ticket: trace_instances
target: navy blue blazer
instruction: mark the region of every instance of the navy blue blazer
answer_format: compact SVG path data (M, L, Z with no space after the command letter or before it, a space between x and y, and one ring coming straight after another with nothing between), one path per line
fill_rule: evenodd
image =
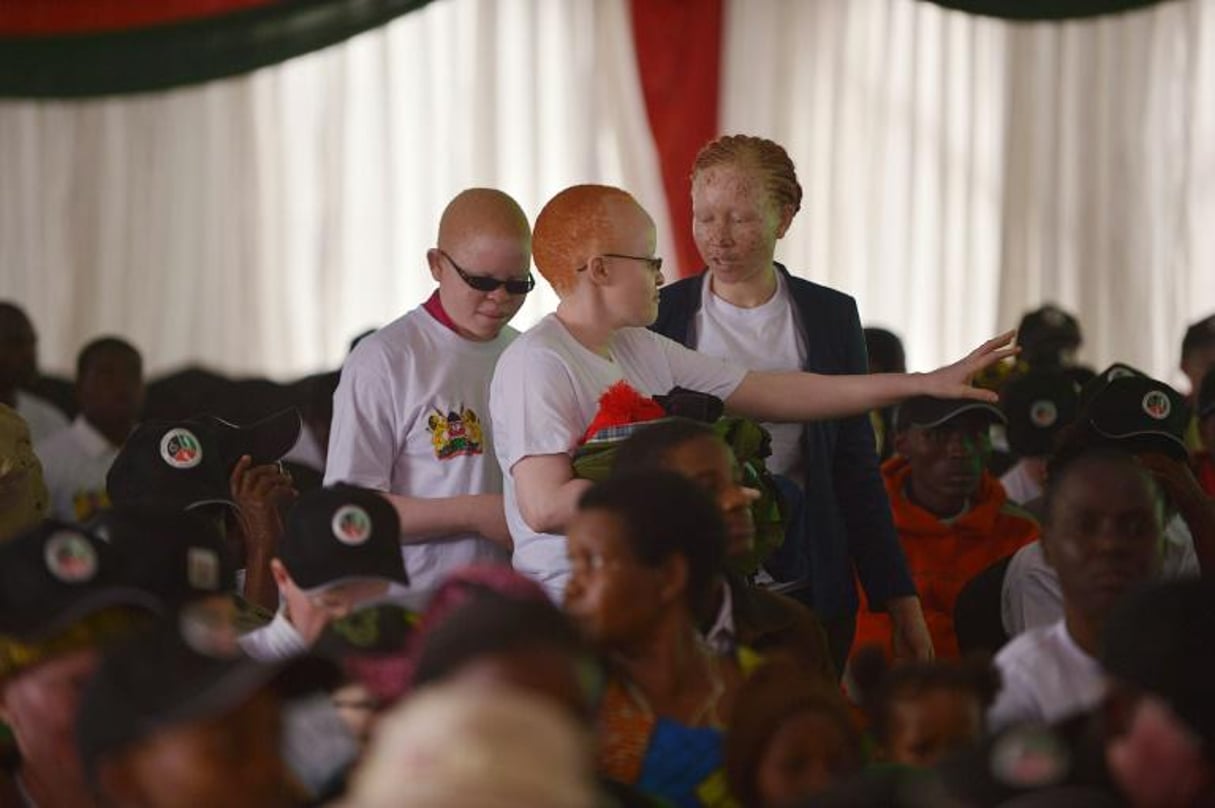
M875 609L891 598L916 594L894 526L888 499L880 474L873 431L867 414L850 418L805 423L802 437L806 486L804 530L792 525L785 543L799 545L783 547L770 563L778 573L796 570L796 577L809 576L813 608L824 619L855 614L858 606L854 570ZM791 290L797 322L805 339L806 359L804 370L824 374L866 374L868 365L862 326L854 299L846 294L790 275L782 265L776 264ZM694 317L701 307L703 273L662 287L659 315L651 329L691 348Z

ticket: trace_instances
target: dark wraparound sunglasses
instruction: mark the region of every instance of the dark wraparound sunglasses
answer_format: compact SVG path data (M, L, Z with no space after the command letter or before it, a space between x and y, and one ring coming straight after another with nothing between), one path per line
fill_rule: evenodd
M489 276L469 274L461 267L444 251L436 248L439 253L449 262L463 281L471 288L479 292L488 293L492 292L500 287L505 287L507 293L513 295L524 295L532 291L535 285L534 277L529 273L525 279L518 279L502 280Z

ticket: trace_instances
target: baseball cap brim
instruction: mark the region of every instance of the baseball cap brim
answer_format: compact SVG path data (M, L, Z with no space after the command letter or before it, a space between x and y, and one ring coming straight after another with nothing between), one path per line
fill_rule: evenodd
M207 420L215 427L222 454L228 469L243 455L250 455L254 465L263 465L276 462L288 453L297 443L302 427L302 420L297 408L288 408L251 424L243 426L236 425L214 416L208 416Z
M938 427L961 415L972 412L987 414L994 423L1007 424L1007 419L1003 412L995 405L980 401L967 401L963 402L941 401L939 408L930 406L921 413L910 413L898 422L900 428L914 427L928 429Z
M152 594L130 587L107 587L81 591L80 596L53 604L48 611L35 615L23 615L11 623L7 619L1 631L24 642L38 643L51 639L75 624L106 609L127 606L156 615L163 614L163 604Z
M408 576L400 577L380 571L375 573L360 573L348 575L306 588L301 587L300 591L304 594L310 596L318 595L345 584L360 582L385 583L389 585L383 596L375 598L360 605L360 609L384 601L389 601L404 593L409 585Z

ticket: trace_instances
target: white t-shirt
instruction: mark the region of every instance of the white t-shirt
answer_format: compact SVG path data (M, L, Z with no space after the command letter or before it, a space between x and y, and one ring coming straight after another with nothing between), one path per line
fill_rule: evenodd
M697 351L758 371L795 371L804 369L807 356L804 336L798 324L787 282L781 273L776 272L777 288L769 300L754 308L738 307L715 295L711 289L711 272L704 275L701 306L694 320L692 342ZM802 423L764 423L772 438L772 453L765 461L768 471L788 476L804 488L805 474L801 445Z
M1075 644L1062 619L1053 624L1030 630L1010 641L996 656L994 662L1001 674L1003 686L988 713L989 731L995 732L1013 724L1025 722L1049 723L1095 706L1104 696L1106 687L1104 674L1098 661Z
M31 440L34 444L69 426L68 419L57 407L42 399L19 389L15 395L15 410L26 422L30 432Z
M37 444L34 449L42 464L44 478L50 497L51 517L72 522L85 522L107 506L106 476L120 448L111 445L81 414L68 426Z
M610 361L579 344L554 314L550 314L517 339L502 355L492 378L490 404L497 455L503 471L506 517L514 543L514 567L537 580L560 603L569 569L564 535L534 532L525 522L519 510L511 470L518 461L529 456L565 454L572 458L580 439L598 411L598 399L610 385L625 379L642 395L662 395L677 386L709 393L724 399L734 392L747 373L744 368L701 354L643 328L623 328L612 337Z
M1011 559L1002 584L1001 610L1002 622L1007 634L1012 637L1030 629L1051 624L1063 618L1063 596L1057 573L1045 558L1039 539L1019 549ZM1167 580L1199 577L1200 572L1191 532L1181 516L1175 516L1166 524L1160 577Z
M441 498L474 494L494 494L502 492L502 475L495 457L488 416L489 380L499 356L518 333L508 327L493 341L477 342L463 338L419 307L361 341L345 362L334 398L334 413L326 466L325 485L341 481L368 488L420 498ZM412 590L425 593L434 590L452 570L475 563L506 563L506 550L478 534L464 533L401 547Z
M1003 486L1009 499L1020 506L1035 499L1042 495L1042 487L1028 473L1025 461L1021 460L999 479Z

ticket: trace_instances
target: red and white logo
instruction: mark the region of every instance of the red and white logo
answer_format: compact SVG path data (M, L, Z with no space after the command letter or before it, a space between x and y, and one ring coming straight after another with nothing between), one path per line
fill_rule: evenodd
M361 545L367 541L371 534L372 526L370 516L363 508L352 505L347 505L338 509L333 518L331 524L333 535L342 543L351 546Z
M1033 402L1030 407L1029 413L1030 419L1034 426L1045 429L1054 425L1058 419L1058 412L1056 406L1052 401L1043 399Z
M98 559L95 549L83 535L68 531L58 531L49 538L44 549L44 558L47 568L54 577L65 583L82 583L93 579L98 570Z
M175 428L168 431L163 437L160 444L160 454L165 463L176 469L187 469L195 467L201 462L203 455L201 444L193 432L184 428Z
M1172 405L1167 394L1161 391L1157 390L1146 394L1142 401L1142 408L1145 413L1153 419L1163 421L1170 415Z

